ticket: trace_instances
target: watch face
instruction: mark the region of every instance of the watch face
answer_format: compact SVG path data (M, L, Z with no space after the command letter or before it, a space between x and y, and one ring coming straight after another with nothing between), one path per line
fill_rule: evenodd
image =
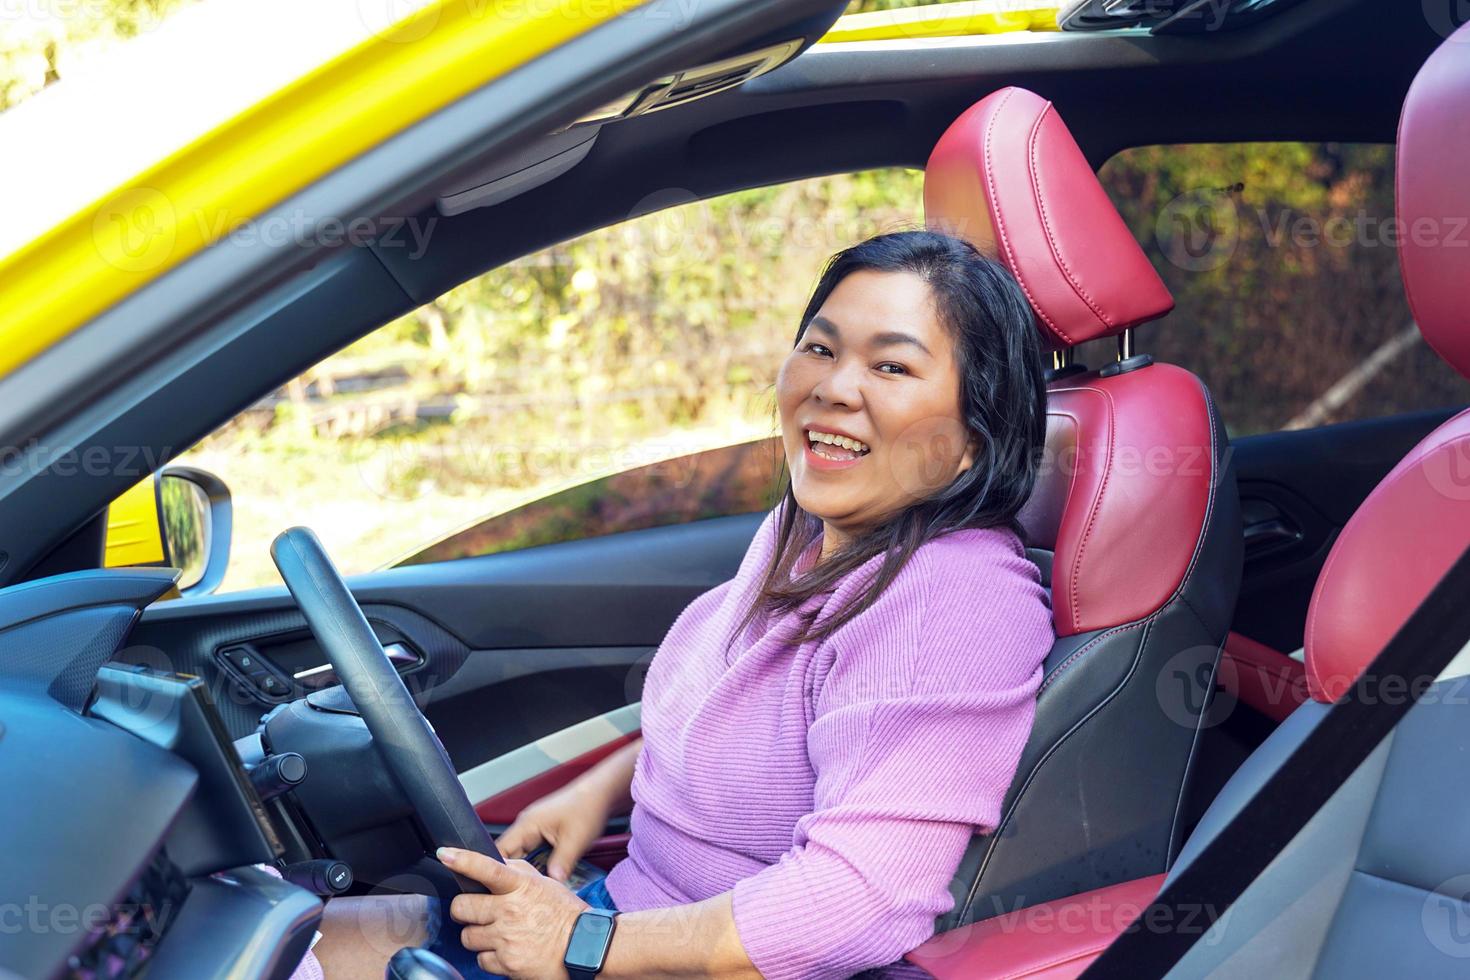
M593 912L583 912L575 924L564 962L570 968L596 972L601 969L614 924L612 916Z

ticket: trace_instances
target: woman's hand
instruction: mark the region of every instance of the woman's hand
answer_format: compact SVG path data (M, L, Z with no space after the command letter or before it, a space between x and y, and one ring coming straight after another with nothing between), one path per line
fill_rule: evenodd
M581 911L591 907L564 886L546 877L525 861L515 860L503 864L476 852L453 848L440 848L436 856L453 871L483 883L491 894L459 894L450 903L450 917L465 925L460 938L465 948L477 954L477 963L483 970L521 980L565 980L568 975L563 963L573 927Z
M523 857L544 842L553 848L547 863L547 874L556 881L565 882L576 863L602 833L610 815L611 803L597 782L577 781L540 799L523 809L514 822L495 842L507 861Z

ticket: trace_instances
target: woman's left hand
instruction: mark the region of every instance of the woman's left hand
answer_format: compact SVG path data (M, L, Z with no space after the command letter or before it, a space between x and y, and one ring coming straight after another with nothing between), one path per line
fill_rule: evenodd
M490 894L459 894L450 904L450 917L466 926L460 937L467 950L476 952L479 966L488 972L502 974L518 980L564 980L568 975L563 962L574 924L582 911L591 907L563 884L543 875L525 860L514 860L504 864L477 852L448 847L438 849L437 856L451 870L485 884Z

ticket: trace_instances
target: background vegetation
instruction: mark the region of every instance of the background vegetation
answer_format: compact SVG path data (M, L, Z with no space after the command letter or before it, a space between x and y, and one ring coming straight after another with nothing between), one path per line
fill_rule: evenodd
M281 527L313 525L347 571L362 571L416 550L451 530L557 489L654 461L768 435L773 431L772 381L821 264L831 252L871 234L921 222L921 174L891 169L759 188L646 216L543 251L474 279L344 349L232 420L186 456L223 477L235 493L235 540L226 589L275 583L266 544ZM1382 233L1392 214L1392 148L1279 143L1141 148L1120 154L1102 169L1103 182L1178 300L1174 314L1139 331L1138 348L1195 370L1210 384L1234 436L1466 401L1466 386L1417 339L1402 294L1394 251ZM147 28L186 0L101 0L16 44L0 34L0 109L64 76L70 60ZM1356 228L1341 244L1303 233L1346 221ZM1111 342L1080 353L1094 366L1114 357ZM854 10L909 4L864 0Z

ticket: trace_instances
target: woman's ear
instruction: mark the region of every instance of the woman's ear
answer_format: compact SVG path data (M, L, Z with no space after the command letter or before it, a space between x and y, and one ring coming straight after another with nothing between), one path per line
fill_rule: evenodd
M972 438L967 443L957 471L956 476L969 470L974 465L975 449L975 442Z

